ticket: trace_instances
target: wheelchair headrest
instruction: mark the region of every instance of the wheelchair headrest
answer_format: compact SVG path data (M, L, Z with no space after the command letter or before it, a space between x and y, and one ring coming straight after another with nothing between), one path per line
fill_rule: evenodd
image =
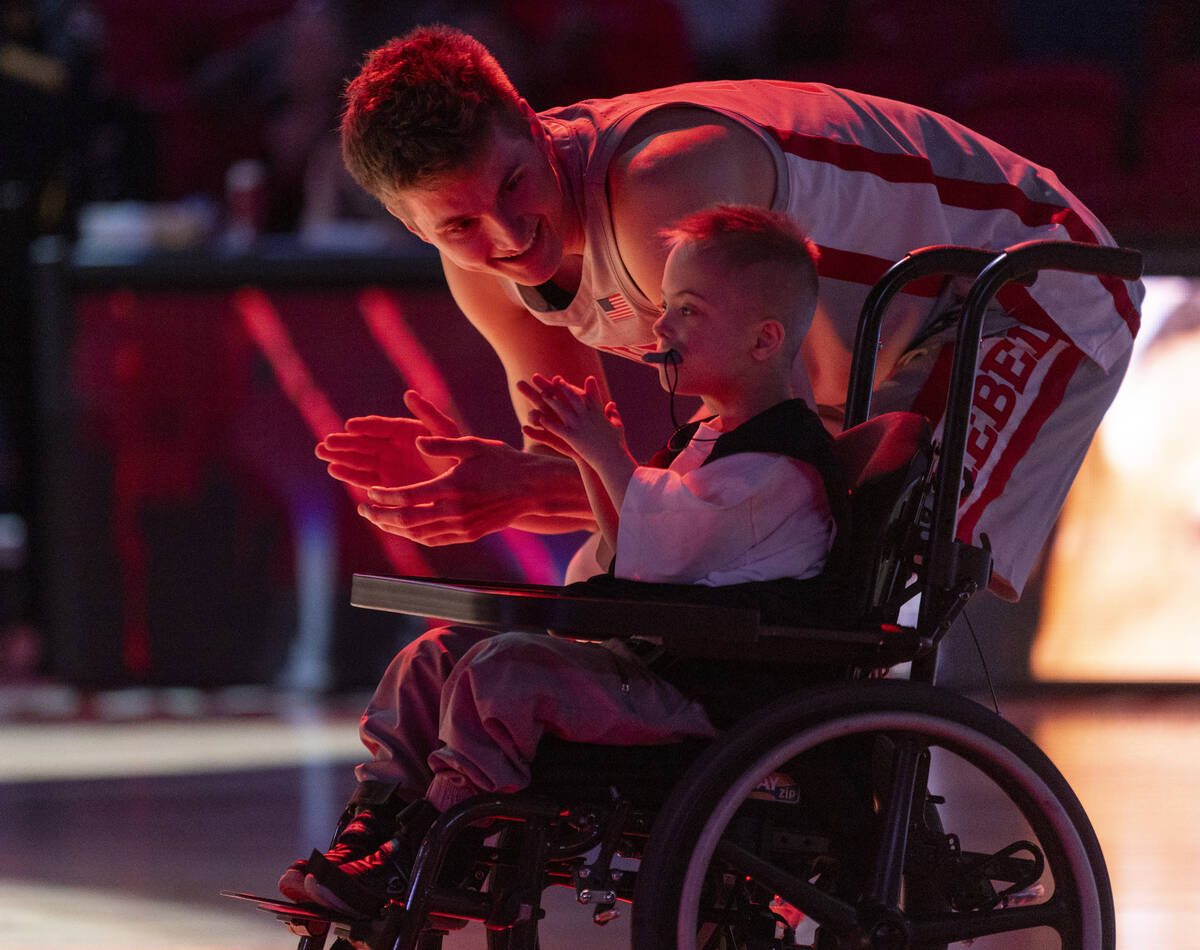
M929 421L921 414L906 412L892 412L877 416L838 435L834 442L834 450L851 491L864 484L908 466L914 457L928 445L931 437Z

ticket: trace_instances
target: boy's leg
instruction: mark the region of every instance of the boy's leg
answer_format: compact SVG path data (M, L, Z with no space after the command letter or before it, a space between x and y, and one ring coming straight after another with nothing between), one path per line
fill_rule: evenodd
M381 678L363 714L360 724L360 738L373 758L355 767L355 773L360 783L373 783L411 801L423 796L433 776L427 758L438 745L439 714L444 686L455 666L473 647L495 635L494 631L462 626L449 626L427 632L404 648L393 660Z
M453 666L471 647L489 635L489 631L463 627L449 627L429 631L405 647L389 665L364 713L359 732L373 759L355 768L359 784L342 817L330 849L315 853L324 864L340 865L372 853L394 835L397 815L407 802L421 799L433 775L425 761L437 742L437 718L442 688ZM287 898L301 903L309 899L306 883L313 857L292 862L278 882L279 890Z
M959 508L957 536L978 545L985 534L992 545L994 572L991 591L1006 599L1016 601L1050 532L1094 434L1119 387L1128 359L1106 372L1069 343L1028 327L1014 326L997 335L985 337L981 345L965 462L973 485ZM940 438L954 344L939 336L902 358L893 374L880 385L872 401L872 414L898 409L921 412L936 422L935 438Z
M662 743L691 736L710 736L714 732L702 707L654 675L634 659L596 644L554 638L543 634L510 633L496 635L476 644L455 667L442 690L439 739L442 744L428 757L434 775L424 802L413 803L401 818L410 826L368 856L336 866L319 866L306 882L310 898L343 911L371 915L385 902L389 879L406 876L432 816L471 796L483 792L515 792L529 784L531 762L541 737L547 733L573 741L618 745Z
M660 744L693 736L711 736L714 731L701 704L687 697L625 653L598 644L561 639L538 634L510 633L490 638L471 649L447 680L442 699L439 736L443 744L428 758L434 774L427 796L440 811L478 792L514 792L528 786L532 761L541 737L547 733L571 741L616 745Z

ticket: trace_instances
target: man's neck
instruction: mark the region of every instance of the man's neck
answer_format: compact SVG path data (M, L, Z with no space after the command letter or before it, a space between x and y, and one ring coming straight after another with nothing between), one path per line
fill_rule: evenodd
M582 257L575 255L565 255L560 263L551 283L568 299L573 299L580 285L582 277ZM547 302L559 309L565 309L565 306L558 306L547 297Z

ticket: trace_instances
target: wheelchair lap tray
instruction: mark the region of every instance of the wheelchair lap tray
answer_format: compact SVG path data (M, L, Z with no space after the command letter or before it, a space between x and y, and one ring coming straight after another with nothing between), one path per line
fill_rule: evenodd
M516 631L553 631L560 636L589 640L658 636L675 624L685 624L702 639L720 639L735 647L752 643L757 639L759 617L757 609L569 595L558 586L514 584L494 585L474 581L438 580L416 577L384 577L356 574L352 580L351 603L355 606L436 618L453 623Z
M911 630L890 623L847 629L824 625L784 625L764 623L757 608L695 603L616 599L567 595L557 586L508 584L504 585L413 577L386 577L356 574L352 580L351 601L352 605L502 630L550 632L557 636L593 641L634 638L659 638L668 652L682 656L778 661L833 660L874 665L886 663L893 654L899 657L911 655L916 643Z

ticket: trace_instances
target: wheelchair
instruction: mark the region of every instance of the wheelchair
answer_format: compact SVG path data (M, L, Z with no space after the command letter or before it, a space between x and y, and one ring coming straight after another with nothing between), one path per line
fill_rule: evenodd
M321 950L332 934L334 950L437 950L449 931L482 920L489 950L536 950L545 888L567 886L602 925L631 905L632 950L925 950L964 945L1110 950L1116 944L1112 893L1100 845L1075 794L1049 759L999 713L935 684L937 647L967 603L990 580L990 552L953 537L984 310L1001 287L1047 269L1137 279L1142 265L1136 250L1035 240L998 252L947 245L915 250L885 273L864 304L854 350L844 431L834 445L851 490L851 557L841 568L837 620L766 617L756 607L578 597L561 588L356 575L351 600L357 606L505 630L536 630L583 640L657 636L668 654L716 670L748 670L786 688L758 690L733 676L741 707L713 739L649 747L597 747L543 739L530 788L515 795L477 795L439 816L420 847L411 878L375 920L351 920L318 908L256 898L300 936L299 950ZM959 321L942 439L935 446L925 417L899 411L868 418L881 323L888 303L907 283L933 274L974 278ZM907 664L908 677L881 674Z

